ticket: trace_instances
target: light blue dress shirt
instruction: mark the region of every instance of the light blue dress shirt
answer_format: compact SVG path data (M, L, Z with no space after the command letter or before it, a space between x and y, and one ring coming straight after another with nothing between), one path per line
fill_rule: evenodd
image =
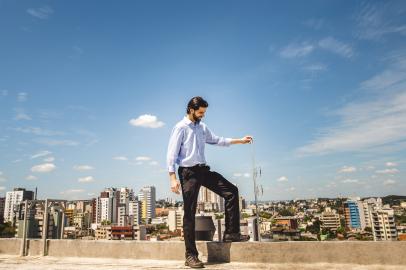
M175 172L176 168L176 164L183 167L191 167L200 164L205 164L206 162L204 152L206 143L214 145L225 146L230 146L232 139L217 136L209 130L207 126L203 122L193 123L188 117L184 117L181 121L176 124L172 131L169 142L167 156L167 167L169 172Z

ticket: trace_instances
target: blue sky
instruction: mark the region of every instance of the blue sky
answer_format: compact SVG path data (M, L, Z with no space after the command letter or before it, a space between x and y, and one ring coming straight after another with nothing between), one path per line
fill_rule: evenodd
M259 181L265 192L259 199L272 200L320 197L405 195L406 139L406 3L402 1L106 1L0 1L0 196L14 187L39 188L39 197L77 199L94 197L106 186L126 186L138 191L143 185L156 185L158 198L171 197L181 201L181 196L170 193L169 180L165 167L166 150L171 129L184 115L187 102L193 96L202 95L210 104L204 121L218 135L237 138L249 134L255 137L255 145L237 145L227 148L207 146L206 158L211 167L239 186L241 195L252 200L252 152L263 173Z

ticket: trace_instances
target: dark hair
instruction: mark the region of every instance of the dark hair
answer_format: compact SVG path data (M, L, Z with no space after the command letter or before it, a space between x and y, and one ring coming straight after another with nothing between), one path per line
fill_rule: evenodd
M208 107L208 103L202 97L198 96L194 97L188 102L187 108L187 111L188 115L190 113L190 109L198 110L201 107L207 108Z

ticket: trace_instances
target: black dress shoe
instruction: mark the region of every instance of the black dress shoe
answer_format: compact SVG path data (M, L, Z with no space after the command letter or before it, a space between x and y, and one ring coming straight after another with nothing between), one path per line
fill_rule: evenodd
M204 268L204 266L203 262L199 260L197 256L189 256L186 258L185 265L186 266L188 266L192 268Z
M223 241L224 242L245 242L249 240L250 238L250 236L248 235L242 235L239 233L232 233L230 234L224 234Z

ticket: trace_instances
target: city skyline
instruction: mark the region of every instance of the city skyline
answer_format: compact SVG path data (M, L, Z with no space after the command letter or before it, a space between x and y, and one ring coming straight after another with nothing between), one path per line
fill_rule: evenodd
M100 191L110 186L125 187L137 190L149 185L157 186L157 198L171 198L181 202L183 197L170 192L170 183L165 162L170 130L185 114L187 100L196 95L202 95L209 103L205 122L216 135L238 138L247 135L254 135L254 145L237 145L226 148L207 146L206 158L210 166L238 185L241 195L249 201L253 201L252 157L263 173L258 180L264 191L260 201L323 197L377 197L406 194L405 170L406 164L406 58L406 4L402 1L361 1L344 3L340 1L280 2L259 1L254 5L240 1L193 3L185 1L123 2L119 5L100 1L80 3L40 1L0 1L0 32L4 38L0 52L0 198L15 187L38 188L40 198L87 199L97 197Z

